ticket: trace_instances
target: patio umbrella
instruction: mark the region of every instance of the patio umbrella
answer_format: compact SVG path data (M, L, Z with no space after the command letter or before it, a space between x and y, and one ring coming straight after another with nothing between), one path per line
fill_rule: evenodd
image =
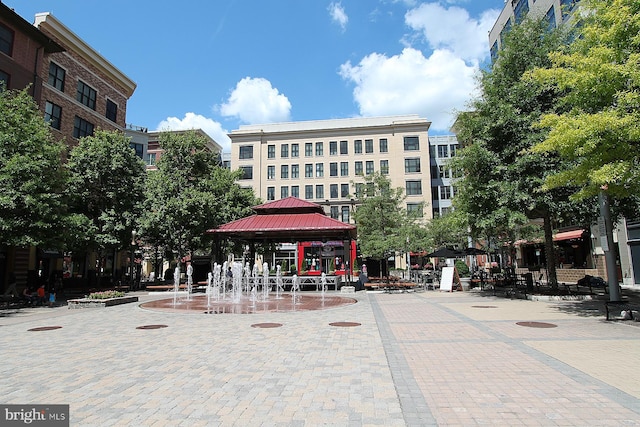
M463 254L462 252L444 247L439 249L435 251L426 255L426 257L443 258L456 258L462 256Z

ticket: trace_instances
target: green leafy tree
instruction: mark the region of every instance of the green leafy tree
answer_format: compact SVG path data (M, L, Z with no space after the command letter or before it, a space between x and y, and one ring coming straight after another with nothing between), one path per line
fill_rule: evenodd
M2 190L0 194L0 244L12 246L33 246L44 245L58 248L62 243L63 230L66 224L66 207L63 191L65 185L66 175L61 162L64 145L53 140L48 124L44 120L35 103L26 90L18 91L4 90L0 89L0 186Z
M402 206L404 196L402 188L392 188L390 180L383 174L377 172L364 177L364 184L360 198L360 203L355 213L360 249L363 255L380 262L381 274L385 274L385 268L386 260L397 252L405 252L407 243L404 231L407 223L407 216L406 211Z
M640 5L637 0L583 0L580 7L589 13L581 14L580 37L573 43L570 52L555 52L550 55L551 63L539 65L530 75L531 81L562 93L563 111L546 113L539 121L539 128L549 129L548 135L533 148L532 153L556 153L569 161L571 166L546 176L545 188L552 189L568 185L576 186L575 198L582 199L597 195L604 187L614 200L636 199L640 191Z
M161 248L167 256L180 258L198 251L210 251L211 237L205 234L206 230L251 214L251 207L257 203L252 191L240 187L236 182L242 172L238 171L232 172L219 166L218 154L207 148L207 140L196 132L192 131L184 133L165 132L160 135L160 146L164 151L157 165L158 170L149 172L145 194L145 209L141 221L141 235L145 242Z
M513 243L527 220L542 218L549 280L553 286L557 285L555 265L555 250L552 239L554 226L565 217L581 224L589 223L595 212L595 206L577 206L568 199L574 188L560 186L551 191L540 191L549 175L568 168L563 159L551 153L529 151L531 147L545 139L547 131L533 126L543 114L558 109L558 93L555 88L533 82L522 75L536 67L550 66L549 53L567 48L568 40L565 34L559 30L549 32L546 19L526 19L510 31L492 69L483 73L480 79L480 96L470 103L472 112L461 115L457 124L459 139L466 145L478 145L459 151L458 172L462 174L455 206L466 213L473 233L483 233Z
M94 135L82 138L77 146L71 150L68 165L70 178L67 190L73 215L72 219L76 226L71 232L75 248L96 251L101 261L106 254L126 248L130 245L132 231L135 230L137 219L141 213L145 176L145 165L130 146L129 140L122 132L97 130Z

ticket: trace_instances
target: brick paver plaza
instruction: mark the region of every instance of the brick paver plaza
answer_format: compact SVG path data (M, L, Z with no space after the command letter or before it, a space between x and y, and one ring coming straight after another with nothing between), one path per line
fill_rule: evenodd
M431 426L640 426L640 327L634 322L606 322L598 304L585 302L537 302L481 296L478 292L429 292L392 294L358 292L356 304L321 311L249 314L170 313L146 310L135 304L93 309L42 308L0 313L0 387L3 404L70 404L71 426ZM281 327L257 328L257 323L278 323ZM355 326L331 326L336 322L360 323ZM45 326L60 326L52 330L28 331ZM141 302L160 297L139 294ZM138 329L150 325L166 325L161 328Z

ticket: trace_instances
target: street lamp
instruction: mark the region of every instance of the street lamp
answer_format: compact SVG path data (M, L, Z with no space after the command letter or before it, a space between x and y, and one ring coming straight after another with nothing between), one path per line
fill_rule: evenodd
M130 280L129 282L130 286L130 290L134 290L134 251L136 232L134 229L131 233L131 248L130 269Z

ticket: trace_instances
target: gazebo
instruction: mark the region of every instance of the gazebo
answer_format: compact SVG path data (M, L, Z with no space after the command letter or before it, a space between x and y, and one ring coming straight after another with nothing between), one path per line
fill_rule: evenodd
M350 275L353 262L351 258L351 249L352 243L356 238L356 226L332 218L326 215L323 206L294 197L288 197L283 199L265 203L253 207L254 215L227 223L213 229L207 230L207 234L213 234L216 239L230 239L248 243L252 249L255 243L295 243L317 241L325 243L334 242L341 242L345 247L345 255L349 254L347 258L349 270L346 274Z

